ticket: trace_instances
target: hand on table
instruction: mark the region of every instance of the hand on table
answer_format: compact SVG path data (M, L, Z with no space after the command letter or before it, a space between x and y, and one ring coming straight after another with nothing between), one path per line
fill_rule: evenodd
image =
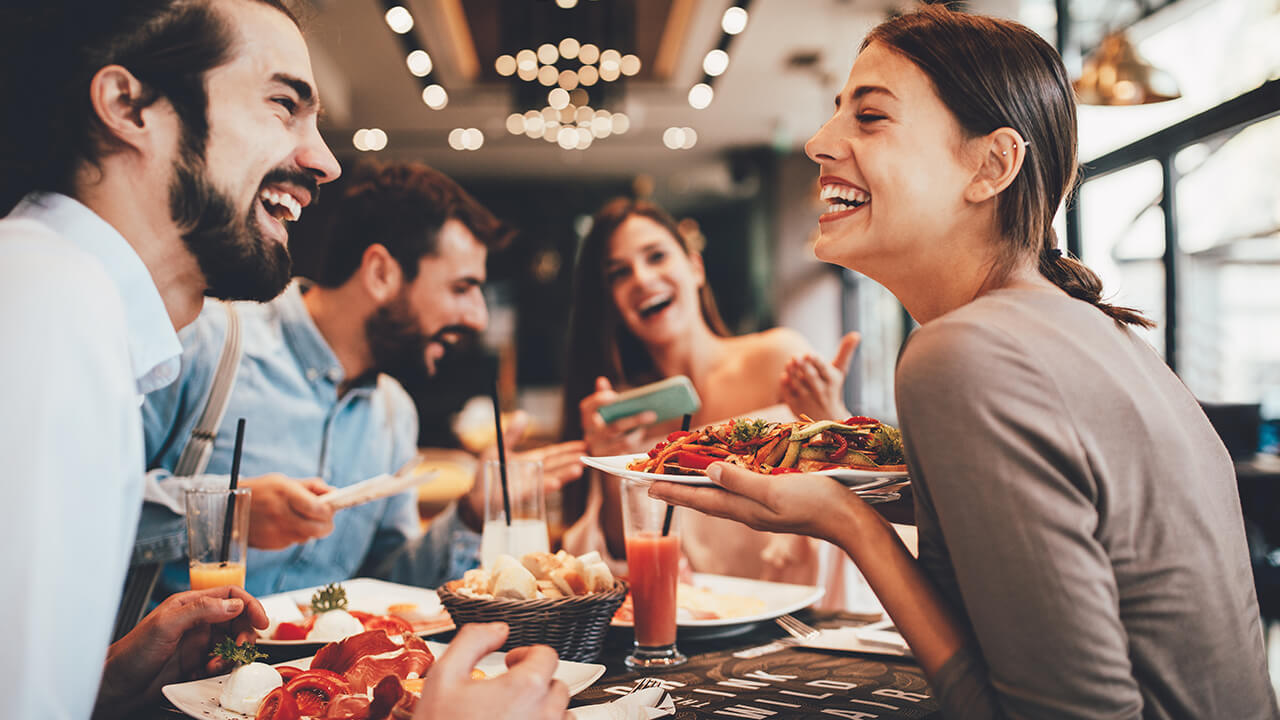
M545 646L521 647L506 654L508 672L494 678L478 680L471 679L471 671L483 656L500 648L507 638L508 628L502 623L464 625L427 675L414 715L415 720L459 719L494 720L560 720L564 716L569 700L568 688L563 682L551 678L559 662L555 651Z
M269 623L265 611L257 600L239 587L224 587L173 594L143 618L135 628L109 648L103 672L103 679L94 714L95 718L125 717L130 709L157 699L160 688L164 685L228 671L224 660L209 658L213 646L229 635L238 643L255 638L254 628L266 628Z
M842 338L840 345L832 361L828 363L812 353L795 357L788 361L780 379L780 397L798 417L802 413L816 420L828 419L843 420L850 414L843 402L843 387L847 374L848 365L860 341L860 333L850 332Z
M616 401L618 395L607 378L597 377L596 391L580 401L580 413L585 444L591 456L605 456L616 455L644 450L643 429L657 420L657 415L652 411L646 411L630 417L619 419L612 423L606 423L599 413L599 408Z
M739 521L756 530L802 534L832 541L846 529L845 513L839 512L851 503L863 503L861 499L836 480L827 476L810 474L762 475L738 466L717 462L707 468L707 475L716 486L655 482L649 490L650 497L690 508L710 515Z
M240 486L252 488L248 545L256 549L277 550L314 538L326 537L333 529L333 509L318 497L334 489L318 478L294 479L278 473L240 480Z

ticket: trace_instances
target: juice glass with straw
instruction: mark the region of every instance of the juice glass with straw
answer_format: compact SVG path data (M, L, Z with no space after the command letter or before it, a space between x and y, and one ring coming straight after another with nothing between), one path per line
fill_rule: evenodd
M190 489L186 493L186 512L190 582L192 590L232 585L244 588L251 494L249 488ZM224 536L229 512L231 530L224 555Z
M667 521L667 505L648 496L649 483L622 478L621 490L626 552L634 613L635 642L633 652L625 658L626 665L633 669L672 667L688 660L676 647L676 604L678 569L680 556L678 518Z

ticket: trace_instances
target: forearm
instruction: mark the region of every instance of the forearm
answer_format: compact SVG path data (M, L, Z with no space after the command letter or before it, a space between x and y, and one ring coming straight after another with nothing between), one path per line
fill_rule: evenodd
M834 540L853 560L911 648L914 656L929 677L934 677L944 664L956 654L966 642L963 627L889 523L869 505L861 502L849 503L845 522L840 523L840 533Z

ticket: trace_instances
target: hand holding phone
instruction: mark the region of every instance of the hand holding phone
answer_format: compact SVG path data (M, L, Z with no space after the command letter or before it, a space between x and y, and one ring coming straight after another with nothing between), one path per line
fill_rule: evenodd
M655 422L661 422L694 413L701 408L700 399L690 380L685 375L677 375L657 382L638 387L619 393L615 401L598 409L600 416L609 423L647 411L653 411L657 416Z

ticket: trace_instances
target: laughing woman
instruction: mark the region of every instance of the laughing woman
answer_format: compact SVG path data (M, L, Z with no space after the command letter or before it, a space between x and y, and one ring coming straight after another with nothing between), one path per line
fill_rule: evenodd
M700 257L667 213L650 203L621 198L609 203L596 214L578 257L563 420L566 439L583 439L591 455L610 455L644 451L663 435L679 428L679 422L650 427L651 418L641 415L606 424L595 411L616 398L617 391L676 375L688 375L703 402L693 419L694 427L763 410L788 413L777 404L788 400L792 412L843 419L848 413L840 399L845 366L856 345L857 336L846 337L831 364L814 360L805 339L794 331L781 328L731 337L717 312ZM690 514L683 522L683 549L694 571L814 585L824 559L834 566L820 574L838 581L837 553L821 554L820 544L810 539L757 533L732 522ZM576 551L607 550L614 559L624 556L617 482L594 482L578 489L581 516L565 535L565 546Z
M950 718L1033 717L1276 718L1231 460L1191 394L1133 328L1151 324L1137 313L1101 302L1098 277L1059 251L1050 223L1073 182L1077 164L1074 96L1058 54L1037 35L1019 24L928 7L881 24L865 41L830 121L807 143L807 152L820 166L822 196L838 198L821 218L817 257L857 270L888 287L921 325L901 353L896 375L897 405L916 497L920 558L912 558L877 513L831 479L789 475L785 483L718 463L709 472L721 488L655 484L651 495L766 530L803 533L831 540L851 555L911 646Z

